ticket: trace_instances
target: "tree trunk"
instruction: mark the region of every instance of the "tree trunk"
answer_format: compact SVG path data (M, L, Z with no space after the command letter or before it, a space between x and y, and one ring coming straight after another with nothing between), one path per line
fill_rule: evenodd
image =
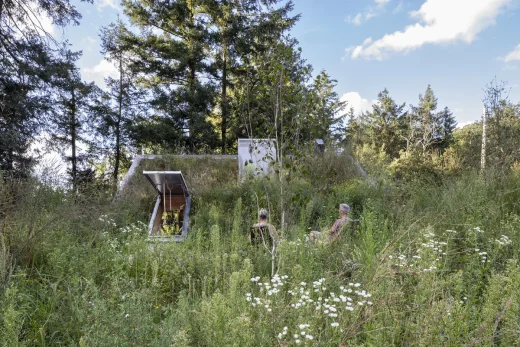
M189 55L188 66L189 70L188 79L188 88L192 96L195 92L196 68L196 63L194 57L194 40L192 33L195 23L194 12L194 6L193 1L189 1L188 5L190 10L189 25L190 34L188 36L188 45ZM187 119L188 137L193 139L197 137L194 136L194 125L199 120L194 117L193 113L190 114L190 119ZM189 142L192 146L191 150L194 150L195 144L190 140Z
M115 132L116 137L115 152L115 160L113 176L113 185L114 193L116 192L117 188L121 151L121 138L120 140L121 128L120 130L121 125L123 102L123 78L122 59L120 56L119 63L119 70L120 74L119 85L119 90L118 101L119 107L117 117Z
M76 130L76 99L74 87L73 86L71 93L70 114L71 118L70 121L71 143L71 154L72 172L71 170L72 178L72 182L73 190L76 191L77 189L77 166L76 143L76 139L77 135Z
M222 69L222 80L221 103L222 123L221 127L222 145L222 154L226 155L226 141L227 119L227 46L223 44L222 53L223 66Z
M485 170L486 162L486 129L487 111L485 107L484 107L482 115L482 139L481 160L481 174L483 174Z

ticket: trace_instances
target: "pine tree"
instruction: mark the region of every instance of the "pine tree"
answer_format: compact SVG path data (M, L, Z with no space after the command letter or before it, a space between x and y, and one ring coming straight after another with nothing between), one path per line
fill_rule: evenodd
M67 161L70 161L71 165L69 172L73 190L77 192L78 186L78 173L80 170L80 165L86 158L85 154L81 154L78 145L80 141L87 143L88 139L83 135L85 134L92 93L95 85L82 82L79 69L76 65L76 62L82 54L79 52L72 52L65 46L61 49L63 60L56 66L55 75L53 82L55 99L54 102L56 106L51 112L50 129L54 145L59 149L64 150L70 148L71 152L71 156L66 156Z
M404 112L405 104L399 105L391 98L387 89L385 89L378 94L378 101L373 106L373 111L363 114L363 122L367 139L365 140L377 148L384 148L384 150L391 158L395 158L399 156L399 151L404 148L402 133L402 120L406 118L406 112Z
M102 143L109 146L101 148L104 155L106 153L112 157L113 168L111 176L113 189L116 190L123 155L130 143L130 131L132 123L137 117L140 111L144 109L145 92L137 88L135 74L130 68L132 58L123 38L129 34L120 20L101 31L102 51L108 61L116 66L119 75L116 79L109 77L105 79L109 92L101 93L95 107L95 111L98 120L97 131L103 138Z
M352 150L359 146L362 146L363 142L362 130L360 122L358 118L355 114L354 108L352 106L346 115L348 122L345 134L346 134L345 139L346 143L350 148Z
M320 74L315 78L311 86L307 97L310 104L310 111L309 124L311 131L310 137L315 138L339 140L345 132L344 122L347 115L342 115L347 103L340 101L338 94L334 91L337 81L332 79L323 69Z
M144 0L124 0L123 5L131 23L140 30L136 36L128 31L123 39L135 58L130 68L140 75L144 86L151 90L152 97L150 104L154 111L150 114L139 118L134 129L134 137L141 144L155 144L172 149L178 146L187 147L191 150L198 151L204 150L207 145L212 146L216 141L212 125L209 121L209 116L213 107L215 94L215 72L211 63L207 58L210 50L209 31L205 11L206 1L200 0L161 2L151 2Z
M281 0L270 0L263 3L253 0L238 1L230 0L213 0L208 2L207 11L211 18L210 25L216 27L216 32L210 36L215 50L215 66L220 75L220 107L221 151L225 154L227 150L228 134L228 129L234 120L230 110L230 105L233 101L229 98L229 92L233 93L234 84L232 80L243 72L243 66L247 64L251 56L278 42L283 32L293 26L299 16L288 17L293 8L291 0L275 9L274 5L280 4Z
M450 111L448 107L445 107L444 110L439 113L438 117L440 125L439 130L437 136L438 140L437 143L438 143L437 147L442 151L448 148L451 144L453 140L453 133L457 126L457 122L454 117L452 112Z

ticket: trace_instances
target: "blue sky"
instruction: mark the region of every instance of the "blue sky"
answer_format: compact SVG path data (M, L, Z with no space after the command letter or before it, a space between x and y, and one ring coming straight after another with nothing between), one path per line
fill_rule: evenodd
M379 92L386 87L396 102L417 103L418 96L430 83L439 100L439 107L449 106L460 124L475 121L481 116L483 89L494 77L509 82L511 100L520 103L520 0L295 0L295 13L303 15L291 33L298 39L303 50L303 55L314 68L315 74L324 69L339 82L335 91L358 112L369 109ZM59 38L66 37L72 42L74 49L83 50L84 54L80 62L83 78L101 83L105 75L115 75L115 69L105 61L99 51L99 28L115 21L120 10L117 0L95 0L94 5L81 3L77 6L83 15L80 27L52 28L55 36Z

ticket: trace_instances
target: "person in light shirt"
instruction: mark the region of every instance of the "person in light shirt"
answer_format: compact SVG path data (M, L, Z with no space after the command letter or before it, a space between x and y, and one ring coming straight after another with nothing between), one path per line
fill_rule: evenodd
M348 216L350 211L350 206L343 203L339 205L339 210L338 210L340 218L335 221L331 228L327 231L328 241L332 242L338 239L342 228L347 222L351 221ZM312 231L309 236L310 241L315 242L319 238L323 237L322 233L318 231Z

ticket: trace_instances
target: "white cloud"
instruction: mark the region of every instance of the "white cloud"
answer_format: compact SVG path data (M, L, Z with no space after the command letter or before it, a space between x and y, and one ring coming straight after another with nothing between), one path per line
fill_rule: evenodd
M349 15L346 19L347 22L356 25L360 25L362 21L363 15L360 13L359 12L356 16L352 17Z
M375 0L376 6L369 6L364 13L357 13L353 18L350 14L345 20L347 22L354 25L360 25L362 22L367 21L383 12L384 12L384 6L392 0Z
M345 100L348 104L346 110L348 111L352 107L356 115L359 116L362 112L371 111L372 109L372 105L378 101L374 99L371 103L369 100L362 97L359 92L349 92L342 95L340 99L343 103Z
M364 44L348 49L347 53L351 52L351 59L361 58L381 60L393 53L405 53L417 49L426 44L445 44L460 41L471 43L481 31L494 24L496 17L504 6L512 0L426 0L418 11L410 12L411 17L417 19L417 23L407 26L404 30L385 35L382 38L368 44Z
M110 7L114 9L118 10L119 8L116 2L116 0L97 0L96 2L98 11L102 11L105 7Z
M520 44L518 44L514 49L503 58L499 58L499 60L501 60L507 63L509 62L516 61L520 61Z
M82 69L82 74L84 79L88 81L94 81L99 87L105 86L104 79L107 77L111 77L115 78L119 76L117 68L110 62L105 59L103 59L96 65L92 67L87 67Z

